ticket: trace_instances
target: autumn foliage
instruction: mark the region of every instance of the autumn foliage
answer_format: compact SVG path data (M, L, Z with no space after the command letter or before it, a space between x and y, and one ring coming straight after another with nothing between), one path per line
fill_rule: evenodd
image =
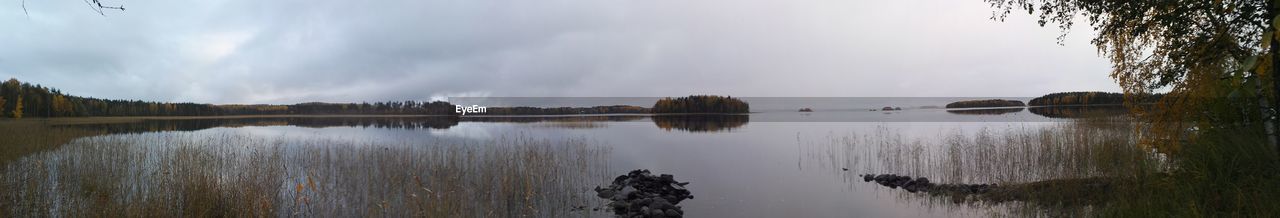
M749 113L749 105L744 101L734 98L726 96L700 95L693 95L693 96L674 98L666 98L658 100L653 107L653 113Z
M1071 105L1120 105L1124 103L1125 98L1123 93L1099 92L1060 92L1046 95L1032 99L1029 103L1032 106L1048 106Z

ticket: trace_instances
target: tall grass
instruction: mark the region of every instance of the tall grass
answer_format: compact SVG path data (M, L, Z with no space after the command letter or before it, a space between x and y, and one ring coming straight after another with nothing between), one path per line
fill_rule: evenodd
M1167 156L1134 145L1137 137L1132 121L1114 118L1093 118L1076 122L1047 123L1040 125L1015 125L1002 129L987 127L965 129L958 128L930 137L908 136L898 129L880 126L871 131L848 134L835 133L827 136L825 141L811 142L800 138L802 153L809 162L818 162L822 165L849 167L865 173L890 173L927 177L936 182L955 183L1022 183L1051 179L1100 177L1132 177L1138 174L1168 170Z
M936 183L997 184L1006 187L1008 191L985 196L934 196L895 190L903 198L920 200L924 206L962 212L970 210L975 206L996 215L1028 216L1097 214L1098 209L1119 196L1106 190L1131 182L1166 174L1174 168L1169 156L1136 145L1138 134L1136 124L1122 117L1097 117L1070 122L1017 124L1004 128L995 127L959 128L930 137L920 137L888 127L880 126L869 132L829 135L825 141L811 142L800 139L803 158L822 166L831 166L843 180L859 184L865 183L855 175L865 173L876 174L889 173L927 178ZM850 168L854 173L840 172L842 168Z
M298 141L230 134L206 134L167 132L100 136L75 140L56 150L26 156L5 166L0 184L10 190L2 193L4 216L174 217L179 216L339 216L494 217L529 216L552 217L588 215L572 209L584 206L593 207L600 204L589 191L589 187L606 180L604 159L610 149L584 139L547 140L516 136L466 143L436 141L389 143L319 139Z
M1120 117L1099 117L1046 125L1001 129L983 128L973 131L954 131L935 138L904 137L902 132L882 127L870 133L829 136L827 142L801 144L803 155L822 166L846 166L867 173L888 173L926 177L937 183L995 183L1005 188L979 196L942 196L893 190L905 199L919 199L927 207L964 211L964 205L988 209L993 215L1026 216L1177 217L1270 217L1280 213L1280 157L1257 128L1219 129L1202 130L1197 137L1176 154L1166 154L1152 148L1139 146L1138 140L1145 124ZM847 178L855 173L844 173L845 180L861 183L859 178Z
M1134 186L1119 190L1125 201L1117 201L1099 214L1110 216L1150 216L1161 217L1184 216L1211 217L1273 217L1280 213L1280 159L1257 127L1236 129L1212 129L1202 133L1198 139L1186 145L1173 159L1176 165L1168 174L1154 175L1140 181Z

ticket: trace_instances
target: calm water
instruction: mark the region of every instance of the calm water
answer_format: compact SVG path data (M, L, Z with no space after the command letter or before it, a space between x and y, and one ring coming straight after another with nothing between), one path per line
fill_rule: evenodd
M538 117L411 117L273 118L178 120L147 120L139 123L78 125L68 127L106 130L112 134L94 137L130 136L141 138L220 136L257 139L288 145L285 149L305 149L313 142L350 142L349 146L394 144L414 149L413 143L425 141L463 145L504 138L522 138L551 141L579 140L607 148L602 160L575 167L588 168L572 186L582 186L555 190L571 193L554 197L577 199L545 210L566 210L579 205L594 209L602 204L589 190L633 169L648 169L656 173L673 174L677 180L691 182L690 189L696 198L681 203L687 215L697 217L931 217L986 216L992 209L987 206L952 204L863 182L857 173L892 173L930 177L937 182L1006 182L993 177L957 176L945 169L929 169L948 164L946 143L957 135L1042 128L1061 123L1082 113L1077 109L1017 109L978 111L949 111L938 109L910 109L892 112L855 110L804 113L785 111L764 112L738 116L552 116ZM164 140L140 140L143 146L159 146ZM609 216L606 212L588 211L575 214L594 216ZM76 151L66 146L52 153ZM415 169L378 169L411 171Z

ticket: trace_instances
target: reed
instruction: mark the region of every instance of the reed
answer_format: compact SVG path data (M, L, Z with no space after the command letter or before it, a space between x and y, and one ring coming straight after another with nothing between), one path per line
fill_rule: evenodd
M538 139L517 135L465 143L438 141L390 143L334 140L330 139L288 140L232 134L202 134L185 132L105 135L76 139L55 150L30 154L5 165L0 185L4 186L2 210L6 216L100 216L119 217L232 216L236 217L291 216L399 216L434 217L587 216L586 212L572 210L584 206L593 207L600 204L588 188L607 180L605 158L611 149L586 139Z
M951 131L935 137L908 137L896 129L880 127L873 131L848 134L830 134L827 139L814 142L797 135L803 157L811 163L827 168L851 183L864 183L852 173L840 173L842 167L852 168L859 173L890 173L928 178L935 183L998 184L1002 187L990 193L975 195L924 194L893 190L900 198L917 200L927 208L938 208L961 213L982 209L984 216L1009 216L1196 217L1266 217L1280 214L1280 176L1280 159L1258 128L1204 129L1177 154L1169 154L1138 144L1145 124L1122 117L1098 117L1041 125L1022 125L1003 129L987 128Z

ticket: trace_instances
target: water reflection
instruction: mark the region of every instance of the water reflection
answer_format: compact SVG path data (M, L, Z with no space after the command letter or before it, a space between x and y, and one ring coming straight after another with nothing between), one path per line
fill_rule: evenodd
M744 126L749 120L749 115L687 115L665 116L611 115L607 116L462 116L396 116L380 117L370 116L348 117L257 117L235 118L179 119L145 119L135 122L72 124L58 126L101 131L111 134L169 131L193 131L221 127L272 126L292 126L312 128L337 127L351 127L397 129L449 129L463 122L537 124L542 127L577 129L598 128L605 127L607 122L632 122L650 119L661 129L700 132L722 131Z
M661 129L670 131L672 129L694 132L709 132L726 131L741 127L750 121L750 115L661 115L651 117L655 125Z
M1041 116L1053 118L1081 118L1100 117L1113 116L1126 114L1130 111L1125 106L1119 105L1108 105L1106 106L1060 106L1038 107L1031 107L1029 110L1033 113Z
M507 136L473 142L436 140L395 143L334 140L320 136L302 140L244 135L223 129L210 131L109 135L77 140L55 151L32 155L5 166L0 184L3 212L9 215L114 217L153 216L175 217L198 216L262 217L317 216L357 217L361 216L502 217L532 216L541 217L585 216L593 212L589 208L602 204L588 188L608 180L606 159L611 149L584 139L538 139L520 136Z
M1006 108L984 109L965 109L951 110L947 110L947 112L952 114L967 115L1000 115L1010 113L1014 113L1021 112L1025 109L1020 107L1018 108Z
M468 122L496 122L519 123L557 122L619 122L640 121L649 117L646 115L581 115L583 116L571 115L560 116L554 115L547 116L466 116L462 117L461 121Z
M432 117L311 117L149 120L125 124L67 125L71 128L99 128L117 133L162 132L86 137L47 151L27 155L6 166L0 178L0 212L73 216L128 216L145 213L160 216L185 216L172 210L223 211L225 216L300 216L333 214L337 216L527 216L552 217L608 215L581 211L599 206L589 188L607 183L608 178L639 168L674 174L693 182L690 188L699 198L681 204L692 217L798 217L986 217L993 208L1019 208L1017 201L993 206L889 189L862 182L857 173L892 173L926 177L941 183L1016 183L1041 179L1121 174L1132 170L1134 156L1110 145L1122 144L1133 133L1118 126L1081 129L1062 127L1068 122L830 122L836 116L882 116L877 112L816 112L809 116L789 112L718 116L500 116ZM920 109L900 111L895 117L993 118ZM1014 215L1061 212L1036 206ZM827 122L769 122L795 119L790 116ZM482 137L460 136L469 131L486 132ZM672 129L706 134L672 134ZM1016 116L1040 116L1024 112Z
M135 122L113 123L80 124L66 125L66 127L80 128L104 131L108 133L134 133L168 131L192 131L220 127L269 126L293 126L314 128L331 127L348 127L414 129L446 129L458 125L460 119L455 116L402 116L400 117L259 117L237 118L185 119L146 119Z

